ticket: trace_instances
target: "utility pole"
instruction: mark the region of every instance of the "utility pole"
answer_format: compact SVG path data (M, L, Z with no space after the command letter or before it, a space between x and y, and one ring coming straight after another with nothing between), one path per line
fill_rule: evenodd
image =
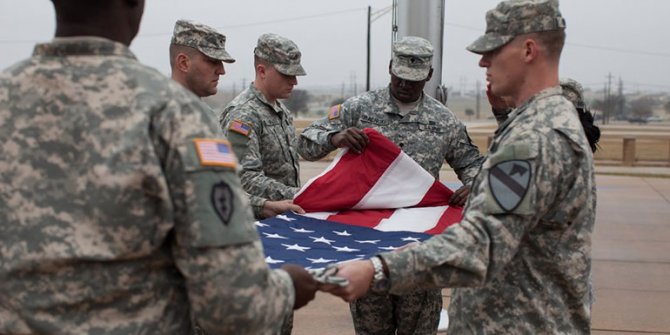
M367 17L367 60L366 83L366 91L370 91L370 77L371 55L371 6L368 6Z

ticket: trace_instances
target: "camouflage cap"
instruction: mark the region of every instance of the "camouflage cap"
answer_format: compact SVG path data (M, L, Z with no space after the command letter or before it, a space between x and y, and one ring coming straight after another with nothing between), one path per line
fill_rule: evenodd
M190 21L184 20L178 20L175 24L173 35L171 42L173 44L186 46L194 48L210 58L220 60L229 63L235 62L235 60L225 49L226 36L208 26Z
M429 73L432 66L433 48L431 44L428 40L418 37L408 36L400 39L392 44L392 63L391 72L396 76L402 79L413 81L418 81L427 79Z
M487 24L486 33L480 37L467 47L468 50L474 53L480 54L492 51L505 45L517 36L530 33L565 29L566 25L558 7L558 0L507 0L498 4L496 8L488 11L486 15L486 20Z
M258 57L272 63L277 71L285 75L294 76L301 76L306 75L304 68L300 65L301 53L296 44L292 41L284 37L274 34L269 33L261 35L258 39L254 54Z
M577 107L583 107L585 104L583 94L583 88L581 84L574 80L570 78L561 78L560 81L560 85L563 91L563 95L569 100Z

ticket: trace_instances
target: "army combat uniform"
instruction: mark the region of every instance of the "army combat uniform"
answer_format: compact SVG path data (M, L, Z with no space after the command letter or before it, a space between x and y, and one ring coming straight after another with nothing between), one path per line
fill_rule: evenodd
M582 334L590 332L590 287L588 279L591 271L591 237L595 216L595 196L592 154L573 105L561 95L561 88L557 86L540 92L510 114L508 119L497 130L488 155L472 187L462 222L411 250L382 255L389 268L392 293L410 291L417 287L460 287L453 290L449 311L449 334L489 333L494 334Z
M243 168L241 175L243 188L249 193L255 215L259 218L260 210L265 200L279 200L292 199L300 187L299 170L299 159L296 147L296 132L293 122L293 118L287 107L279 101L274 105L268 103L262 93L258 90L252 84L225 107L220 119L220 123L225 135L230 140Z
M304 130L300 137L298 146L300 155L309 160L319 159L336 149L330 142L330 136L349 127L366 128L374 128L396 144L420 165L438 180L440 170L445 160L449 163L463 183L468 186L476 174L483 159L476 146L471 143L464 126L446 107L432 97L424 94L415 110L403 115L391 97L390 88L384 88L354 97L331 109L327 117L317 121ZM383 334L387 334L397 327L399 334L433 334L437 328L442 302L441 290L437 289L416 291L402 296L370 293L351 305L357 330L365 329ZM401 309L394 312L394 305Z
M0 76L0 273L0 334L187 334L193 329L192 316L201 327L212 334L275 334L282 320L291 313L296 293L286 271L269 271L236 171L236 160L212 116L192 94L154 70L141 65L126 46L106 39L93 37L71 37L36 46L33 57L8 68Z

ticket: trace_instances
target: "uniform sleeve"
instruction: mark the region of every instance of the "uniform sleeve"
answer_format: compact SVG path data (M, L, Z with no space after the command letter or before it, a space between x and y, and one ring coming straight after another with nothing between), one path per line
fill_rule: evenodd
M262 197L247 194L249 198L250 203L254 217L255 218L259 220L262 219L262 209L264 204L267 199Z
M387 253L382 255L390 270L391 292L397 294L418 288L447 287L479 287L493 278L507 265L517 252L521 242L546 212L556 195L555 183L564 183L563 174L570 163L559 155L561 148L554 146L549 150L540 151L538 141L530 137L510 146L506 150L488 157L484 163L482 171L477 177L461 222L414 248L396 253ZM509 189L502 187L498 181L514 175L521 188L516 187L516 192L508 193Z
M265 175L263 168L263 163L260 148L260 137L259 133L262 122L252 114L244 111L241 107L237 106L226 110L221 124L225 136L230 140L242 166L241 176L242 188L250 194L273 200L277 200L292 199L295 194L300 188L287 185ZM238 124L247 125L251 130L247 132L237 132L230 129Z
M236 162L227 142L222 139L221 133L211 115L196 101L187 96L177 97L152 121L152 139L162 165L173 204L175 225L172 252L177 267L184 278L194 321L208 333L252 334L273 333L285 317L291 313L295 297L293 285L287 273L280 270L271 271L265 262L261 245L253 223L247 198L241 188L236 171ZM203 145L213 145L218 149L218 155L203 154Z
M313 161L321 159L337 148L330 141L331 136L343 130L356 125L356 121L359 114L352 104L353 98L340 105L331 106L325 117L314 122L302 132L298 140L298 152L305 160Z
M472 143L471 139L468 134L465 126L460 121L456 121L457 127L450 133L452 137L450 141L450 148L447 152L445 159L449 165L453 168L459 179L464 185L469 185L479 171L484 159L476 145Z

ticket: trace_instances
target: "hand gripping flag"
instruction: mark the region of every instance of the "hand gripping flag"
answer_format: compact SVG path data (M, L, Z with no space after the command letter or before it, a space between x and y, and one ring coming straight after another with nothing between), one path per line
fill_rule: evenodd
M370 140L364 152L358 155L344 148L325 171L305 184L295 197L293 201L308 212L305 216L295 215L284 215L257 223L263 241L268 263L281 265L285 262L295 263L312 268L334 262L370 256L385 251L392 250L411 241L399 244L397 238L404 239L423 240L431 234L437 234L461 219L463 209L447 206L453 192L414 161L389 140L375 130L369 128L364 130ZM312 231L305 241L324 238L310 245L290 242L302 236L293 234L294 229ZM357 241L377 241L368 249L363 248ZM300 260L290 259L282 250L297 256ZM351 234L351 238L338 235L336 231ZM312 227L326 227L315 231ZM385 232L394 232L387 236Z

